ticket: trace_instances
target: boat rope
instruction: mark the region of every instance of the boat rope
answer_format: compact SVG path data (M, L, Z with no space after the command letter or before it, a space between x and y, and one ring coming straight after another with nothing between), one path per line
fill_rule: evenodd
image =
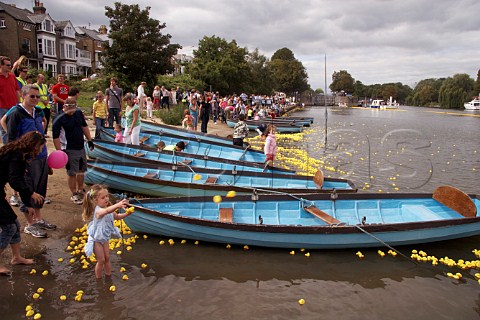
M358 225L352 225L362 232L371 237L380 243L387 247L401 256L415 264L417 264L417 262L404 254L398 250L394 248L390 245L380 239L374 235L365 230L361 227Z

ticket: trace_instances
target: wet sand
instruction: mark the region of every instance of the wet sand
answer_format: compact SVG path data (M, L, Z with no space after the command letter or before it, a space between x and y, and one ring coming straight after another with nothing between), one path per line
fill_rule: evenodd
M23 213L18 210L18 206L14 208L22 227L22 234L21 252L24 257L35 259L35 256L44 253L51 247L58 247L63 245L65 238L73 235L75 229L81 227L84 223L81 218L82 206L74 204L70 199L71 195L67 185L67 177L65 169L55 169L53 175L49 176L48 184L47 197L51 200L51 204L45 204L42 213L43 218L57 225L57 230L51 231L47 231L49 238L36 238L30 235L23 233L23 229L26 221ZM232 133L233 129L230 128L225 124L219 122L215 125L213 121L209 121L207 130L209 134L215 134L225 137ZM11 254L10 248L7 248L0 258L0 263L6 266L13 271L17 268L23 268L20 266L13 266L10 264ZM50 136L47 140L49 153L54 150L50 132ZM94 125L90 119L88 122L93 137ZM11 189L7 185L7 201L12 193ZM161 122L157 118L155 122Z

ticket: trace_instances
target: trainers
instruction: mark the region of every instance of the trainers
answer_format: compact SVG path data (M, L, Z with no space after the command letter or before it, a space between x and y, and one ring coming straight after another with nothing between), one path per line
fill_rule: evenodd
M83 203L83 201L80 197L78 193L74 193L70 199L72 199L70 200L76 204L80 204L79 205Z
M33 225L41 229L48 230L54 230L58 227L57 226L43 219L42 219L33 224Z
M25 226L24 231L24 233L29 234L30 234L35 237L40 238L48 237L45 231L41 230L34 224L31 225L27 226Z
M16 196L14 195L12 195L9 202L11 206L19 206L19 202Z
M50 204L51 202L51 200L49 198L45 197L44 200L44 204Z

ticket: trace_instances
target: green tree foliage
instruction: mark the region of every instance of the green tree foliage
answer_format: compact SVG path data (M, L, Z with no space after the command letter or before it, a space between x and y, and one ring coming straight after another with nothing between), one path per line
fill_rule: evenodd
M305 68L302 63L295 58L293 52L287 48L283 48L276 51L272 56L269 66L271 72L275 90L277 91L284 92L289 95L295 95L295 92L302 93L310 89L308 82L308 76Z
M167 25L149 17L150 6L141 11L139 5L126 5L116 1L113 8L106 6L106 11L105 15L110 19L110 32L109 36L113 41L112 46L105 47L104 60L105 72L118 77L122 84L125 83L126 87L134 87L142 81L146 81L149 84L153 84L158 74L164 74L173 71L173 66L170 61L171 57L176 54L181 45L170 43L171 35L167 34L162 34L162 31Z
M365 97L367 97L367 88L362 82L357 80L354 84L353 87L353 95L361 99L362 99Z
M202 81L203 87L198 89L210 89L218 91L222 94L246 91L248 86L250 71L246 60L247 48L240 48L234 39L230 42L215 36L209 37L205 37L199 41L198 49L193 52L194 58L191 64L186 65L186 72L196 79Z
M179 87L183 90L189 90L195 88L203 88L203 83L199 80L193 79L191 75L187 74L181 74L176 76L162 75L158 76L157 81L158 85L163 85L167 88L174 88Z
M444 79L426 79L419 82L415 87L411 95L408 97L407 102L409 105L418 106L429 106L433 104L438 104L439 89Z
M268 58L265 56L260 54L258 49L256 49L252 52L248 53L247 57L247 62L249 66L250 70L249 88L247 92L253 92L257 94L262 94L269 95L273 93L274 89L272 77L268 64L269 64Z
M335 71L332 76L332 82L329 87L332 92L339 92L343 91L348 94L352 94L354 91L354 85L355 81L353 77L345 70L341 70L337 72Z
M473 95L473 91L475 82L468 74L455 74L452 79L450 77L445 80L442 85L439 92L439 101L441 108L449 108L458 109L463 108L464 102L470 100Z
M317 94L323 94L324 92L324 90L320 88L316 88L318 89L315 89L314 93Z
M480 95L479 93L480 91L480 69L477 73L477 77L475 82L474 89L475 96L476 96Z

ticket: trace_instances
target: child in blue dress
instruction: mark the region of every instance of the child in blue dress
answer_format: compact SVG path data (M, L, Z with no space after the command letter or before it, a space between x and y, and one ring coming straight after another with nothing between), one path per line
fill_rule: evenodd
M92 185L90 190L85 194L83 204L83 212L82 217L84 221L89 221L87 232L88 234L88 240L85 246L85 252L88 257L95 253L97 263L95 267L95 274L97 279L102 278L102 270L106 276L111 276L111 268L109 246L109 240L112 238L121 238L120 230L114 226L114 220L119 220L124 218L130 214L128 213L119 214L114 211L120 208L124 208L128 205L128 200L124 199L115 204L111 205L109 198L109 193L107 187L102 185Z

